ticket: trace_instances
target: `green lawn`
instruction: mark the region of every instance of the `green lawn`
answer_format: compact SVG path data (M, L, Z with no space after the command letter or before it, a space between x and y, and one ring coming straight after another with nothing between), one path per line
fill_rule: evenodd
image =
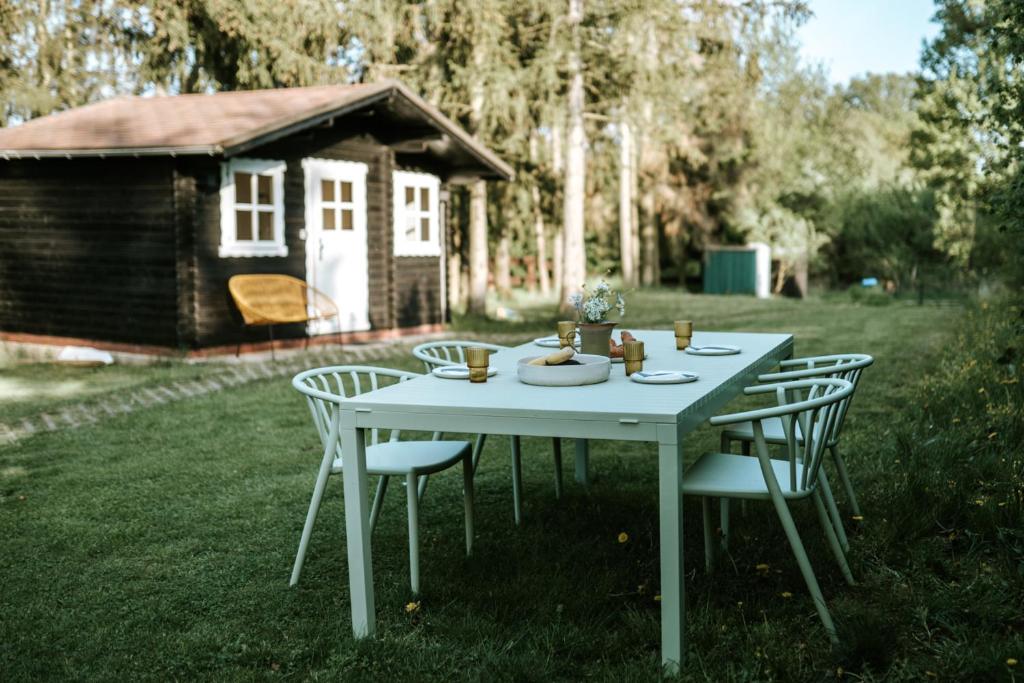
M320 454L305 405L286 380L271 380L125 415L89 427L32 437L0 450L0 670L4 679L292 679L656 680L659 662L659 629L656 467L654 446L601 441L592 445L593 485L586 491L571 482L571 445L567 444L566 493L554 500L547 440L524 439L524 524L513 526L507 438L490 438L477 479L477 534L474 558L462 556L461 475L455 470L433 478L421 515L423 594L417 611L409 612L404 495L392 489L374 539L379 637L357 644L350 635L340 479L328 489L299 588L286 586ZM686 316L703 329L793 332L798 355L863 350L876 355L847 421L844 446L867 517L861 525L851 522L852 566L860 584L848 588L834 565L811 510L796 510L797 520L845 644L832 651L770 509L753 505L746 516L735 515L732 553L713 576L703 574L699 503L686 506L688 680L823 680L849 671L867 680L1010 679L1015 670L1006 660L1024 658L1024 534L1021 523L1024 470L1020 450L1020 385L996 358L1012 331L1004 325L983 340L956 338L954 327L992 328L983 312L968 320L962 310L898 305L879 307L815 300L802 302L690 296L659 290L632 295L627 328L657 327ZM459 320L459 334L516 332L526 341L558 317L549 307L523 305L525 321L511 325ZM691 457L717 444L717 431L705 426L688 439ZM398 356L391 365L416 369L411 359Z
M124 393L141 386L193 380L222 368L222 363L189 364L179 361L165 360L143 365L116 364L111 366L94 368L70 366L47 362L17 362L15 358L0 354L0 421L5 422L32 416L44 411L52 412L75 403L86 402L117 393Z

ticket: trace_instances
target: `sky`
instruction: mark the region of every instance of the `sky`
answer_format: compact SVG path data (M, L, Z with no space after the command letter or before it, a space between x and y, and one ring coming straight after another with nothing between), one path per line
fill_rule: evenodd
M810 7L814 14L797 32L802 45L802 55L807 62L825 64L833 83L846 83L851 77L866 73L905 72L917 70L922 40L934 37L938 31L938 25L930 21L936 10L933 0L810 0Z

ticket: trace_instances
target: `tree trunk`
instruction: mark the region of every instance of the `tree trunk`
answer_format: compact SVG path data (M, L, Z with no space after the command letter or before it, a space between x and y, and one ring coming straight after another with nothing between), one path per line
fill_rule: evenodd
M550 284L548 268L546 236L546 229L541 201L541 194L538 182L532 182L531 187L531 196L534 226L536 262L536 268L541 295L546 296L550 293ZM538 161L538 143L535 131L530 137L529 148L531 161L535 166Z
M496 288L500 296L506 296L510 293L511 287L511 261L509 239L507 233L503 233L498 242L495 257L495 266L494 275Z
M488 235L487 212L487 190L485 181L479 180L472 184L469 217L469 245L470 287L468 295L468 311L473 314L485 314L488 277ZM479 134L479 128L482 120L485 94L484 85L477 77L470 86L470 119L473 134ZM482 46L478 44L474 46L473 59L479 74L485 57Z
M632 288L636 286L636 275L634 255L632 218L634 214L633 205L633 190L634 166L633 138L631 126L628 121L621 121L620 126L621 139L620 144L619 222L620 226L620 248L621 270L624 287Z
M586 278L586 259L584 239L584 228L586 141L584 126L584 88L580 49L581 44L580 25L583 15L583 0L569 0L568 22L572 36L572 49L568 57L569 86L568 101L568 134L565 175L564 224L563 232L564 244L564 260L562 286L563 296L579 292ZM563 298L562 307L568 306Z
M487 212L487 190L485 181L479 180L471 184L470 199L469 224L469 273L468 312L475 314L485 314L488 277L488 235Z
M447 257L448 307L450 311L463 311L462 265L462 220L458 219L450 222L449 233L449 247Z
M552 259L553 270L552 274L559 299L563 301L566 297L562 289L564 257L564 247L563 234L560 230L553 236L552 243L553 250Z
M655 202L652 189L648 188L641 200L642 205L640 235L641 263L641 284L646 287L655 286L660 282L659 261L659 250L655 211Z
M639 271L641 262L640 241L639 194L639 176L638 172L639 158L639 153L634 156L635 163L632 168L632 198L633 196L631 226L632 232L631 241L633 252L634 275L635 285L639 284Z

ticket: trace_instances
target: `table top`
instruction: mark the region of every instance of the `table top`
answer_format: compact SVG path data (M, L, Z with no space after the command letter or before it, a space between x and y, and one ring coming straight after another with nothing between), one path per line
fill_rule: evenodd
M754 383L758 373L765 371L767 366L790 355L793 341L791 334L693 332L694 345L725 344L739 346L740 354L721 356L695 356L676 349L673 331L632 330L635 337L644 342L647 355L643 370L684 370L697 373L701 379L692 383L657 385L636 383L626 378L623 364L613 364L608 382L584 386L550 387L527 385L518 380L516 370L518 359L527 356L545 355L553 351L530 342L491 354L490 364L499 371L485 383L478 384L428 375L356 396L343 402L342 411L372 412L441 413L450 416L531 417L572 420L619 421L632 420L649 423L678 423L687 415L716 408L746 385Z

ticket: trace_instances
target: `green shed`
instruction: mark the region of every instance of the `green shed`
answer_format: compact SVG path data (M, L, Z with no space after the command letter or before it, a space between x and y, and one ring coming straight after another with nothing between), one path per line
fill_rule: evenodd
M771 259L768 245L760 243L753 243L745 246L719 246L707 248L704 255L703 286L704 293L715 294L749 294L766 299L770 294L770 277Z

